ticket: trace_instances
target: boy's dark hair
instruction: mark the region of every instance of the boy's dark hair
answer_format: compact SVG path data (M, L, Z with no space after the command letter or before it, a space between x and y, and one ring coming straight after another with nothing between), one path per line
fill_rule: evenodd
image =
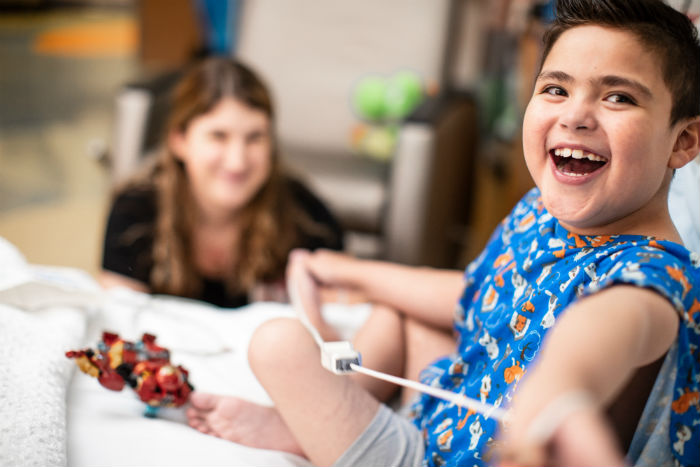
M540 68L555 43L562 33L576 26L595 25L630 31L659 58L662 66L663 80L671 92L673 101L670 119L672 125L683 119L700 115L700 44L698 40L698 31L688 18L660 0L557 0L555 7L555 19L544 37L544 47Z

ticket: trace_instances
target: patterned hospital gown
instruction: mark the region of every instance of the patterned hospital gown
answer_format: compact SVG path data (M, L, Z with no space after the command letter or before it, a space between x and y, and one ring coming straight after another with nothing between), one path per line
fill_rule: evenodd
M507 218L501 223L483 252L467 269L465 275L466 287L455 311L455 328L458 335L457 354L436 361L423 372L421 379L424 383L444 388L498 406L507 407L519 382L537 356L545 336L563 310L577 298L615 284L625 283L653 289L668 299L676 309L681 319L677 341L676 373L670 423L673 429L667 430L674 455L680 465L698 465L700 461L700 364L698 347L700 340L700 258L678 244L637 235L603 236L578 236L567 231L543 207L538 189L533 189L518 204ZM411 407L411 415L424 436L426 445L425 465L487 465L489 449L497 436L497 422L489 417L423 394Z

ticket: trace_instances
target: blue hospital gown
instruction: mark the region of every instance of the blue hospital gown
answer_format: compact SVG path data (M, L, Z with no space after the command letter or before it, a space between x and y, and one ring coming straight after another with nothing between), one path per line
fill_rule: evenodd
M699 413L700 367L698 347L700 340L700 258L679 244L636 235L604 236L578 236L567 231L543 207L538 189L532 189L499 226L481 255L466 268L465 290L456 308L454 325L458 338L457 353L432 363L420 376L425 384L441 387L498 406L507 407L522 377L536 358L546 334L566 307L579 297L616 284L630 284L653 289L669 300L678 312L681 322L677 339L678 356L675 362L677 369L671 415L670 444L680 465L699 465L700 458L700 417ZM426 445L425 465L487 465L489 449L497 435L498 426L496 420L423 394L411 407L411 416L424 437Z

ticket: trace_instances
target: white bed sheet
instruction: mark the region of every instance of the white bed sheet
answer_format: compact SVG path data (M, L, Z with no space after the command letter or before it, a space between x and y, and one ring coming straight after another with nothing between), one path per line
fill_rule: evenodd
M309 465L305 459L282 452L250 448L200 433L185 424L183 409L163 409L156 419L143 417L144 405L129 388L116 392L105 389L94 379L78 371L74 363L63 355L67 350L95 346L105 330L118 333L127 340L138 340L144 332L156 334L158 343L171 349L171 361L187 368L196 390L235 395L258 403L270 404L269 398L250 370L247 361L247 345L254 329L264 321L277 316L294 316L289 305L259 302L237 310L223 310L198 302L168 297L154 297L123 289L103 292L87 274L77 270L28 265L13 247L0 238L0 347L0 465L137 466L288 466ZM324 308L324 314L345 336L350 336L369 314L368 305L344 306L332 305Z

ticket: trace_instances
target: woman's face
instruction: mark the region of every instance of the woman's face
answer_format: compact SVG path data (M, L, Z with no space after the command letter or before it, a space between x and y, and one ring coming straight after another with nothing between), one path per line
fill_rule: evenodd
M261 110L255 109L234 98L223 98L212 110L193 119L183 132L174 132L170 138L170 145L176 156L183 162L195 200L205 214L210 213L217 215L235 214L247 205L264 184L270 175L272 164L272 142L270 118Z

